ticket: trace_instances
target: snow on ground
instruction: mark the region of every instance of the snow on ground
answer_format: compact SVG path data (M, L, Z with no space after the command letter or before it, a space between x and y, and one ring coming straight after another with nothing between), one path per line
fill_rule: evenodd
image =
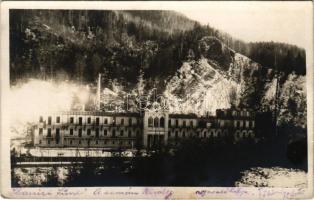
M16 182L17 182L19 186L28 186L41 185L48 181L48 177L53 176L55 175L59 185L62 185L68 177L69 171L66 167L59 167L55 168L49 167L44 167L36 168L29 167L25 168L15 168L14 171Z
M256 168L252 168L243 172L243 174L244 174L240 180L236 182L236 186L239 187L293 187L297 187L302 188L307 187L307 173L301 170L300 170L276 167L268 168L264 168L258 167Z
M29 154L35 157L87 157L85 156L92 157L112 157L113 155L110 151L110 149L94 148L42 148L27 148L21 147L17 149L16 148L17 154ZM126 150L121 153L125 157L130 157L134 156L134 151L130 150Z

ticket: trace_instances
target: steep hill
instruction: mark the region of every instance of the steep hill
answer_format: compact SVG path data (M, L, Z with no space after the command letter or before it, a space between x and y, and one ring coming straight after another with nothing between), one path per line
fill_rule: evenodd
M10 10L10 80L13 85L30 78L74 81L94 85L98 72L103 74L103 86L120 94L128 93L139 94L156 88L158 93L164 93L170 104L170 109L174 112L197 112L200 116L208 111L212 113L219 108L226 108L231 106L248 107L258 110L273 109L274 99L274 87L276 83L274 77L275 69L280 75L281 92L280 96L282 123L287 120L304 127L306 110L305 103L306 95L305 87L305 50L295 46L270 42L264 43L246 43L235 38L210 26L202 26L198 23L178 13L170 11L120 11L56 10Z
M184 113L197 113L198 115L215 114L216 109L225 108L229 108L232 106L250 108L257 110L274 110L275 98L275 92L277 80L274 76L274 70L268 69L246 57L234 51L215 38L211 37L205 37L200 40L199 44L201 51L201 59L186 61L167 84L164 94L168 101L170 106L171 112ZM279 124L290 123L306 128L306 99L305 76L294 74L286 74L282 73L279 80L281 83L279 89L280 93L278 101L280 106L279 117Z

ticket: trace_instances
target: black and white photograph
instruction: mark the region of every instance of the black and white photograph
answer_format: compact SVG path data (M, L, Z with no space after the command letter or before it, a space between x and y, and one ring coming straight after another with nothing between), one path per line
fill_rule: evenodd
M7 115L1 115L8 128L0 134L8 140L9 153L7 157L9 172L9 187L18 193L22 188L59 188L146 187L145 191L154 197L153 188L182 187L225 188L234 193L236 188L296 188L297 194L286 194L285 199L302 195L312 184L312 161L309 160L313 133L309 131L309 100L308 92L313 90L313 85L309 85L309 76L313 78L312 47L312 2L262 2L257 6L251 2L195 2L190 5L186 2L161 2L144 6L126 6L114 1L114 6L92 4L76 7L37 6L11 8L7 10L8 28L6 40L9 46L4 50L8 66L2 66L2 78L7 71L8 91L1 94ZM194 198L208 198L210 191L199 190ZM164 199L171 199L172 191L164 191ZM257 198L267 198L269 194L264 193Z

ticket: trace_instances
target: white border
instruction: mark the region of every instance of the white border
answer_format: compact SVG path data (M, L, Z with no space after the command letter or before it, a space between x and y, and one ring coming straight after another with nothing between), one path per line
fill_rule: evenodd
M37 1L22 2L15 1L11 2L1 2L1 55L0 59L1 65L1 128L1 193L4 197L27 198L94 198L98 199L102 198L119 199L165 199L167 195L171 193L170 199L178 198L183 199L189 198L196 199L206 199L210 198L223 199L227 198L240 199L258 199L265 198L269 199L288 198L309 198L313 197L313 129L314 122L313 101L313 82L314 78L313 61L313 20L308 26L308 35L312 36L308 41L308 46L306 47L307 79L307 101L308 149L308 187L304 193L296 195L300 190L293 188L226 188L212 187L208 188L204 187L199 188L195 187L150 187L151 193L145 193L145 187L106 187L100 188L102 195L95 195L94 192L99 187L80 188L22 188L23 195L19 195L13 192L10 186L10 149L9 132L9 120L10 110L8 110L8 100L6 96L9 90L9 17L8 12L10 8L21 9L83 9L98 10L102 9L107 10L119 10L123 9L136 10L171 10L174 8L179 8L183 10L188 10L192 9L199 10L203 10L212 5L221 6L225 4L230 4L236 6L258 6L263 4L284 6L290 4L298 6L304 6L305 15L313 19L313 7L312 2L220 2L196 2L174 2L176 1L168 2L164 1L160 2L152 1L140 2L142 1L126 2L121 1L115 2L98 2L100 1L86 2L81 1L77 2L50 2L41 2ZM28 194L34 192L38 192L51 193L46 196L33 194L32 196ZM125 195L118 192L138 192L140 195ZM203 196L195 193L198 191L206 191L207 193ZM62 192L69 195L61 195L60 191L64 189L68 189L68 193ZM304 33L300 33L300 37L304 37ZM159 194L153 193L159 190ZM217 192L216 196L213 192ZM69 192L73 193L70 196Z

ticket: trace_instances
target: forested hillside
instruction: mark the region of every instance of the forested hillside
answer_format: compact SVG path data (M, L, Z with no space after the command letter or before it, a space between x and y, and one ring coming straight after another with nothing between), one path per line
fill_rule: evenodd
M122 11L38 10L10 10L10 77L11 83L15 83L19 80L31 77L46 79L66 79L89 83L93 83L98 73L104 73L104 81L109 84L115 80L122 84L126 88L132 89L142 74L147 81L147 86L160 85L161 92L165 86L164 80L170 79L180 67L183 62L200 58L202 50L199 46L199 41L206 36L216 37L233 50L243 54L267 68L275 68L275 62L278 69L287 73L294 71L298 74L305 74L305 50L286 44L272 43L245 43L209 26L202 26L197 22L193 21L178 13L171 11ZM216 61L227 70L232 60L221 57Z
M214 114L216 109L227 108L232 106L253 109L257 111L275 110L274 105L278 105L278 121L282 124L292 124L305 130L306 125L305 50L295 46L287 44L270 42L246 43L210 26L204 26L178 13L170 11L97 11L75 10L10 10L10 79L12 86L22 83L30 78L74 83L80 85L90 84L94 92L98 75L102 72L102 84L104 96L111 98L110 102L123 110L125 94L132 94L138 97L144 93L151 97L153 91L164 96L169 104L170 111L174 113L187 113L192 112L199 115ZM130 102L135 104L139 102Z

